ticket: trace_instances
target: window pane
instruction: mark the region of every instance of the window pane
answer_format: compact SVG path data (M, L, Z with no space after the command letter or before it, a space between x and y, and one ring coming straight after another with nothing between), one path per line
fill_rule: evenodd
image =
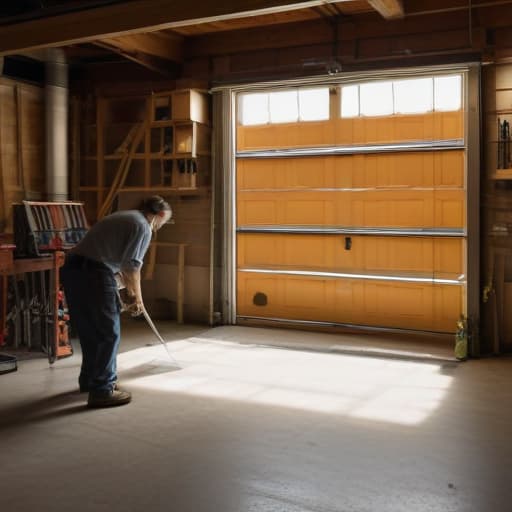
M325 120L329 119L329 88L314 88L312 89L299 89L299 117L301 121Z
M351 86L343 86L341 89L341 117L347 118L359 116L359 85L353 85Z
M264 93L255 93L253 94L245 94L241 96L241 118L240 120L242 125L250 125L265 124L269 122L268 94Z
M450 75L452 76L434 77L434 96L435 100L434 102L436 111L455 111L461 109L462 101L462 79L461 75Z
M293 122L298 120L298 101L297 90L287 91L271 93L269 94L270 104L270 122L274 123Z
M397 114L410 114L431 112L433 109L433 82L432 78L424 78L420 79L415 79L395 81L393 84L394 98L394 112Z
M393 105L392 82L377 82L373 83L360 84L360 113L364 116L374 116L391 115L393 112Z

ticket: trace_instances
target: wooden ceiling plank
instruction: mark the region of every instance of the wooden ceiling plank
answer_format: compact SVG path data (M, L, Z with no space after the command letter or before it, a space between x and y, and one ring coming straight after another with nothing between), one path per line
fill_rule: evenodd
M138 33L152 32L184 25L241 17L306 8L325 3L332 0L246 0L242 3L237 0L196 0L192 2L169 2L169 0L134 0L129 2L88 9L82 12L65 14L3 26L0 32L0 56L19 53L27 50L86 42Z
M94 43L97 46L108 50L115 53L152 71L168 77L174 77L176 74L176 63L169 61L163 61L155 57L139 52L135 50L131 51L124 50L118 47L109 44L103 41L99 41Z
M402 0L368 0L369 4L386 19L395 19L404 17L404 11L403 7Z
M100 40L104 43L110 46L126 52L138 52L171 61L181 63L183 60L183 37L178 35L172 35L169 33L152 33L148 34L136 34L115 38L107 38Z
M225 55L245 51L256 51L269 48L285 48L291 46L302 46L312 44L327 44L333 42L333 32L326 29L324 20L315 20L281 25L278 29L271 31L264 27L248 29L241 31L207 34L186 39L185 50L187 58L208 57L212 55ZM403 20L385 21L376 16L355 22L349 18L341 18L337 20L339 37L340 42L382 37L393 37L397 34L421 34L429 39L433 26L445 31L465 29L468 25L467 17L463 16L456 12L448 12L440 16L432 15Z
M292 23L319 18L320 16L313 8L308 9L304 9L271 14L254 16L242 18L183 26L174 28L173 32L186 36L194 36L223 31L232 31L256 27L267 26L286 23Z
M285 48L291 46L289 41L293 41L293 46L299 46L311 44L328 44L332 42L332 30L326 30L325 20L317 20L309 22L302 22L294 24L286 24L279 26L279 30L270 31L264 27L226 33L208 34L187 39L185 50L187 58L207 57L211 55L226 55L246 51L257 51L262 49L279 48Z

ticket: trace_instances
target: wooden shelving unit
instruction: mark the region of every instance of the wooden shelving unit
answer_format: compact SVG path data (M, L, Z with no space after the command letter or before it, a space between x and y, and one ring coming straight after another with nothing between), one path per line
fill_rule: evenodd
M486 350L496 354L512 351L512 323L508 321L507 311L512 307L512 154L512 141L502 139L499 132L498 121L512 123L512 64L485 66L483 74L483 100L485 119L483 135L484 151L483 191L481 199L482 209L482 225L483 241L481 257L484 280L482 292L482 326L481 333L483 343L487 345Z
M87 217L91 224L112 210L138 208L142 199L155 194L165 197L172 206L174 223L164 226L155 237L146 256L143 271L143 291L145 304L155 318L175 319L179 322L190 320L197 322L209 322L209 303L210 277L211 199L210 142L211 138L209 94L197 89L172 90L147 95L147 88L140 95L132 94L128 97L82 97L76 99L73 138L75 142L74 165L77 198L82 199Z
M209 124L209 93L199 90L187 89L155 93L150 96L133 96L126 98L111 98L99 97L85 116L85 124L82 128L81 157L79 192L80 199L85 201L88 218L93 221L109 212L115 199L120 193L133 191L171 195L190 195L207 185L210 171L210 148L211 132Z

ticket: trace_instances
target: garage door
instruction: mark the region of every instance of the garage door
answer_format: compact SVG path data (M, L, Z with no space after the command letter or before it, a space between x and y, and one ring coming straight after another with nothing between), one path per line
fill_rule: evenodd
M453 333L458 319L466 307L466 160L463 93L464 73L312 87L307 86L243 93L238 95L236 173L237 318L351 325Z

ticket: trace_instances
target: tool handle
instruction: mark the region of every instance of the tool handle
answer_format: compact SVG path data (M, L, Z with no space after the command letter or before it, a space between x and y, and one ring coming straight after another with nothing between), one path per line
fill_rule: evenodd
M178 364L174 357L171 355L165 342L160 334L157 329L149 315L145 307L143 307L143 315L151 329L157 338L164 347L169 357L174 363Z

